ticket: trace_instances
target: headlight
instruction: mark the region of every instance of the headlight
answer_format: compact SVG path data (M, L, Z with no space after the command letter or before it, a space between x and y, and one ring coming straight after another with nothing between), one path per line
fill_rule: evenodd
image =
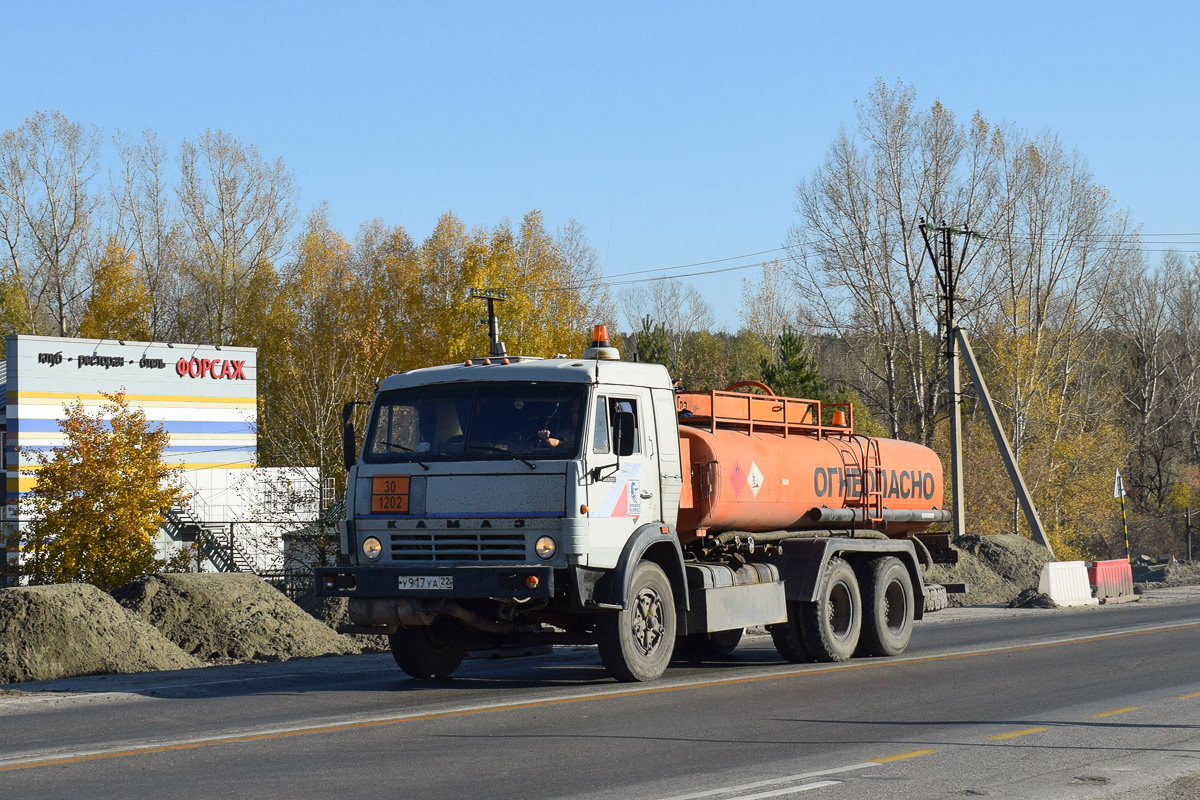
M557 550L557 545L554 539L549 536L543 536L538 539L535 544L535 551L540 559L547 560L553 557Z
M367 537L362 544L362 552L369 560L375 560L379 558L382 551L382 547L380 541L374 537Z

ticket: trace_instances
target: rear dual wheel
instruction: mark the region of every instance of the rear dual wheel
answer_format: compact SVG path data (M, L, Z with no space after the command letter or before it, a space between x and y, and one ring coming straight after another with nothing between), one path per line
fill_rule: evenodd
M787 660L796 664L813 661L828 662L846 661L853 656L859 641L863 615L862 602L857 578L853 569L844 559L834 557L828 561L814 601L793 601L788 604L788 621L769 627L777 651Z
M911 578L905 565L894 556L872 559L862 567L861 578L864 615L858 654L873 656L896 656L905 650L912 634L915 611L914 593Z
M862 627L862 602L857 577L852 567L841 558L831 558L828 563L815 602L800 604L808 607L800 617L800 632L807 650L815 660L823 662L842 662L852 657L857 647Z

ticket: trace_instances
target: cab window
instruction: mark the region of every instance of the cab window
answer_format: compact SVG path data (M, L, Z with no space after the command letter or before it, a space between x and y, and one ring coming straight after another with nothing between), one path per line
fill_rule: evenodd
M607 397L599 396L596 403L593 439L593 451L597 453L610 453L610 442Z
M641 453L640 441L641 435L641 428L637 410L637 401L632 398L609 398L609 432L610 442L612 438L612 422L618 413L628 413L632 415L634 420L634 440L633 453Z

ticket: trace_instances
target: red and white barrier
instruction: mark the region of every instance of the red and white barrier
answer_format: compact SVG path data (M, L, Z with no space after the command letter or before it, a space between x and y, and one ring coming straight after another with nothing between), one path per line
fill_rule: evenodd
M1110 603L1135 601L1140 598L1134 592L1131 566L1129 562L1123 559L1094 562L1088 568L1088 579L1100 603Z

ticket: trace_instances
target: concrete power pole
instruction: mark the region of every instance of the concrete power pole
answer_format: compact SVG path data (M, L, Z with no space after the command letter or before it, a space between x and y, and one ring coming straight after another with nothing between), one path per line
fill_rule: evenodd
M952 516L953 535L957 537L965 534L963 491L961 398L960 364L957 339L954 332L956 327L955 304L958 275L953 262L952 237L956 234L964 234L962 250L959 261L960 268L965 259L966 248L970 235L969 229L951 227L943 223L936 227L929 225L922 219L919 226L927 251L935 267L944 320L945 352L948 362L948 370L951 418L950 425ZM930 230L940 239L936 248L930 241Z
M950 442L953 534L957 537L965 533L963 489L960 358L964 356L984 412L1034 541L1052 550L1032 497L1024 481L1018 462L1005 435L984 380L964 332L957 324L955 313L956 292L959 274L965 259L967 244L973 233L968 227L930 226L922 220L919 226L929 255L933 261L943 302L951 413ZM963 236L958 269L953 264L952 238L955 234ZM930 243L929 231L940 237L940 249Z

